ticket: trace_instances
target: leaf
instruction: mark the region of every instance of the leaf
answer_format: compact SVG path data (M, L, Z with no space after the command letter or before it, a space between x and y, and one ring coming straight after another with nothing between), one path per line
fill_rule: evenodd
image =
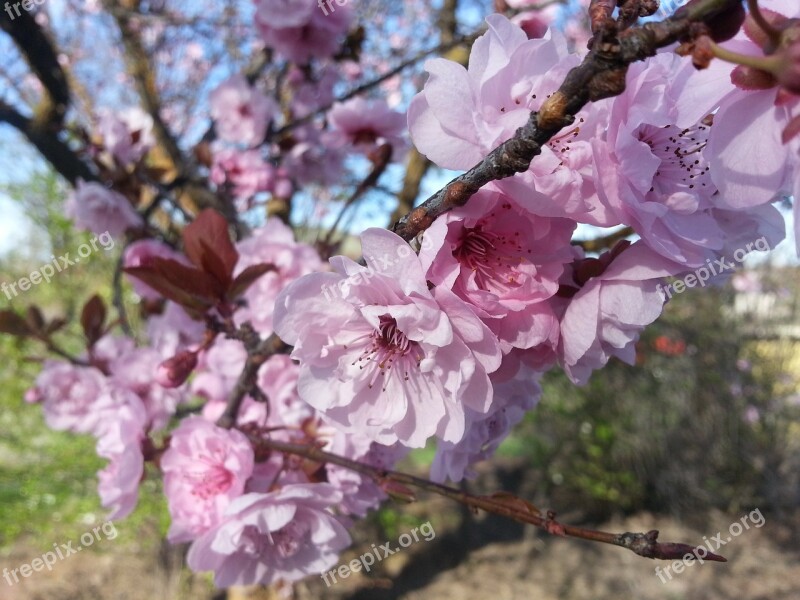
M223 282L229 282L239 257L238 253L230 237L228 229L228 223L222 215L213 209L205 209L198 216L183 232L184 250L190 261L197 267L213 275Z
M27 310L26 317L26 321L32 331L37 332L43 332L45 328L46 322L40 309L35 305L30 305Z
M186 308L204 312L224 296L224 290L216 280L204 272L182 264L171 259L153 258L145 265L122 269L128 274L139 279L168 299L177 303Z
M0 332L20 337L25 337L31 334L31 331L26 321L15 312L9 309L0 311Z
M80 321L86 338L91 346L102 337L107 315L106 307L102 299L99 295L95 295L87 301L83 308Z
M44 332L46 335L50 335L60 330L67 324L67 320L63 318L56 318L47 325Z
M275 271L275 266L271 264L262 263L260 264L252 265L244 269L235 279L232 283L228 291L227 298L233 300L240 296L254 283L263 275L271 271Z

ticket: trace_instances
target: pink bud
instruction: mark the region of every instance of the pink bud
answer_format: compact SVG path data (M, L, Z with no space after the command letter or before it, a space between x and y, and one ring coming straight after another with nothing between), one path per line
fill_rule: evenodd
M183 384L187 379L197 365L198 359L196 352L188 351L182 351L171 358L166 360L159 365L156 374L156 382L166 388L174 388Z

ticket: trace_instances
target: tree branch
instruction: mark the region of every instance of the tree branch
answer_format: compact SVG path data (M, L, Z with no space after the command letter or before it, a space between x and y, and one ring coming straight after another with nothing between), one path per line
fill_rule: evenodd
M480 162L465 173L457 177L396 223L392 229L408 242L429 227L436 218L454 208L463 205L482 187L492 181L509 177L527 170L534 157L541 153L541 148L563 128L573 123L576 114L588 103L621 94L625 88L625 79L628 65L654 55L658 49L688 37L696 24L709 20L726 10L740 6L740 0L697 0L691 4L683 7L668 19L625 30L614 40L600 40L587 55L581 65L571 70L558 90L544 103L539 112L532 112L527 123Z
M658 542L658 530L652 530L646 533L610 533L559 523L551 510L544 515L535 507L522 499L504 494L496 494L492 496L478 496L462 490L436 483L405 473L381 469L326 452L313 445L294 444L250 435L255 446L302 457L315 462L333 464L362 474L374 480L378 485L395 484L394 488L407 486L433 493L453 500L473 509L479 509L537 527L551 534L619 546L646 558L667 560L682 559L688 554L695 554L703 547L703 560L727 562L724 557L708 552L705 546L694 546L682 543Z

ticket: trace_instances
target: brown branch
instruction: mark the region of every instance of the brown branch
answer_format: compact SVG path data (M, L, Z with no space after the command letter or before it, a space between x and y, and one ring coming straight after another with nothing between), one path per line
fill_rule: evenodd
M538 113L532 112L527 123L480 162L465 173L457 177L396 223L392 229L408 242L429 227L436 218L454 208L463 205L482 187L492 181L509 177L527 170L534 157L541 153L541 147L562 129L574 122L575 116L587 103L621 94L625 88L625 78L628 65L655 55L657 50L689 36L695 24L710 20L724 11L740 6L740 0L700 0L679 9L671 18L623 31L615 41L595 44L580 66L571 70L560 87L544 104Z
M419 193L421 182L432 165L432 162L419 152L416 148L412 147L407 158L407 165L402 188L397 197L398 205L391 217L390 223L394 223L412 209ZM454 43L457 37L457 18L458 0L445 0L439 12L438 19L438 25L440 32L440 46L448 46ZM469 55L468 48L462 44L451 48L444 57L466 66Z
M375 186L382 175L385 171L391 160L393 149L391 143L385 143L375 149L373 158L373 167L371 171L364 180L359 183L359 184L345 202L321 244L322 247L327 247L331 245L331 241L344 215L352 205L356 203L367 191Z
M222 415L217 422L220 427L229 428L235 424L242 403L247 395L253 395L254 392L263 398L263 392L259 392L256 384L259 368L272 356L286 352L289 348L275 333L262 341L249 323L245 323L237 330L229 332L228 336L243 342L248 354L247 360Z
M70 103L70 91L66 75L57 57L57 52L51 39L36 21L34 15L26 11L21 11L15 19L0 18L0 28L11 37L26 60L32 72L41 83L44 89L43 97L35 110L35 123L38 128L60 128Z
M544 517L539 510L523 500L503 494L491 496L479 496L405 473L381 469L321 450L318 446L291 443L251 436L250 438L256 446L302 457L316 462L333 464L354 471L371 478L380 486L388 483L416 488L448 498L473 509L478 509L538 527L551 534L620 546L646 558L667 560L680 559L689 554L696 554L699 548L703 548L703 560L726 562L724 557L708 552L705 547L672 542L658 543L658 530L652 530L646 533L610 533L559 523L554 512L548 512Z
M96 177L87 164L79 158L66 142L62 141L58 133L47 128L38 127L32 118L26 117L10 106L0 101L0 123L6 123L17 129L38 151L44 158L50 162L54 169L70 182L73 186L77 184L78 178L87 181L95 181Z

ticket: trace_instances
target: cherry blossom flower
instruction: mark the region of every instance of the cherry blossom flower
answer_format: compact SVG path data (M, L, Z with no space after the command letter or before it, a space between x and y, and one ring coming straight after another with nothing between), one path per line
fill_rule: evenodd
M210 180L218 186L228 183L232 188L233 194L240 199L247 200L259 192L272 190L275 178L275 168L263 160L259 151L251 150L241 152L229 149L222 149L214 153L214 161L211 169Z
M249 266L262 263L273 265L274 269L261 276L245 293L243 297L247 306L236 313L237 322L249 321L264 337L272 333L273 306L278 295L287 285L298 278L322 268L322 263L317 252L309 245L296 242L292 230L277 218L273 217L267 220L265 225L254 230L251 236L236 245L241 257L236 267L236 275Z
M565 263L571 260L570 242L575 223L567 220L538 217L519 207L506 195L490 191L480 191L463 207L452 211L436 221L426 232L420 258L428 280L437 285L445 285L472 307L475 312L500 339L505 353L513 347L529 348L547 340L557 343L558 320L546 300L557 292Z
M128 165L138 162L149 150L156 143L153 134L153 118L136 106L118 111L105 110L101 111L98 126L98 132L102 138L104 147L112 154L121 165Z
M403 240L389 231L369 229L361 236L366 268L342 256L330 260L336 273L313 273L289 285L278 298L275 307L275 330L282 339L295 347L291 356L300 361L299 395L334 423L351 432L359 432L386 446L398 442L420 448L431 435L455 442L463 438L465 406L484 414L492 403L492 389L487 375L499 366L500 353L497 340L461 299L442 287L429 291L420 262Z
M482 415L467 411L467 434L459 443L439 442L434 460L431 466L431 480L439 482L449 479L454 482L477 476L471 466L480 461L490 458L515 425L519 423L527 412L533 409L538 402L541 394L541 388L538 383L539 373L523 366L513 379L505 381L498 380L495 373L492 378L494 388L495 400L489 413Z
M558 350L559 361L569 378L576 384L585 384L593 370L603 367L613 355L631 365L635 360L635 344L641 332L661 314L665 300L659 286L665 278L680 273L684 268L664 258L639 241L628 248L625 242L595 259L582 259L573 264L570 275L562 279L562 290L558 293L567 298L562 309L560 342Z
M258 0L255 18L256 25L267 47L272 48L289 60L298 64L305 65L313 58L329 58L335 54L352 20L352 10L347 6L335 6L335 11L325 14L319 7L316 0L291 0L288 4L283 0Z
M232 501L227 509L224 520L194 541L187 556L188 565L195 571L213 570L215 584L221 588L237 585L270 585L278 581L293 582L311 574L319 574L337 563L339 553L352 542L346 529L329 510L342 499L342 494L331 485L320 483L316 484L290 484L268 494L248 493Z
M140 227L143 223L141 218L124 196L103 186L99 183L79 181L75 190L65 202L65 213L75 224L80 229L87 230L99 235L107 232L112 237L121 237L127 230Z
M389 143L393 147L392 159L398 161L402 159L407 146L404 136L406 128L406 119L404 114L390 109L385 100L366 100L360 96L343 103L337 103L327 115L333 131L331 137L335 142L331 145L338 146L348 145L367 155L382 144Z
M568 71L579 63L579 56L568 54L564 38L552 31L542 39L529 39L523 30L500 15L490 15L487 19L489 30L474 43L467 69L455 62L442 59L428 60L425 65L429 78L422 91L412 100L408 112L409 129L416 148L441 168L468 170L516 132L558 87ZM545 146L526 172L515 177L490 184L503 190L534 213L543 216L567 216L583 222L604 226L616 224L598 199L593 180L591 139L602 130L605 102L591 103L577 114L575 127L558 134ZM543 194L529 196L531 188Z
M223 513L234 499L242 495L246 482L253 470L254 458L252 444L240 431L222 429L201 417L193 416L183 420L180 425L172 434L169 447L161 459L160 465L164 474L164 487L172 520L168 536L171 542L184 542L193 540L210 529L222 520Z
M238 74L230 77L218 86L211 94L209 100L211 115L214 120L216 133L221 140L254 147L264 140L268 125L277 111L275 102L251 86L244 76Z

